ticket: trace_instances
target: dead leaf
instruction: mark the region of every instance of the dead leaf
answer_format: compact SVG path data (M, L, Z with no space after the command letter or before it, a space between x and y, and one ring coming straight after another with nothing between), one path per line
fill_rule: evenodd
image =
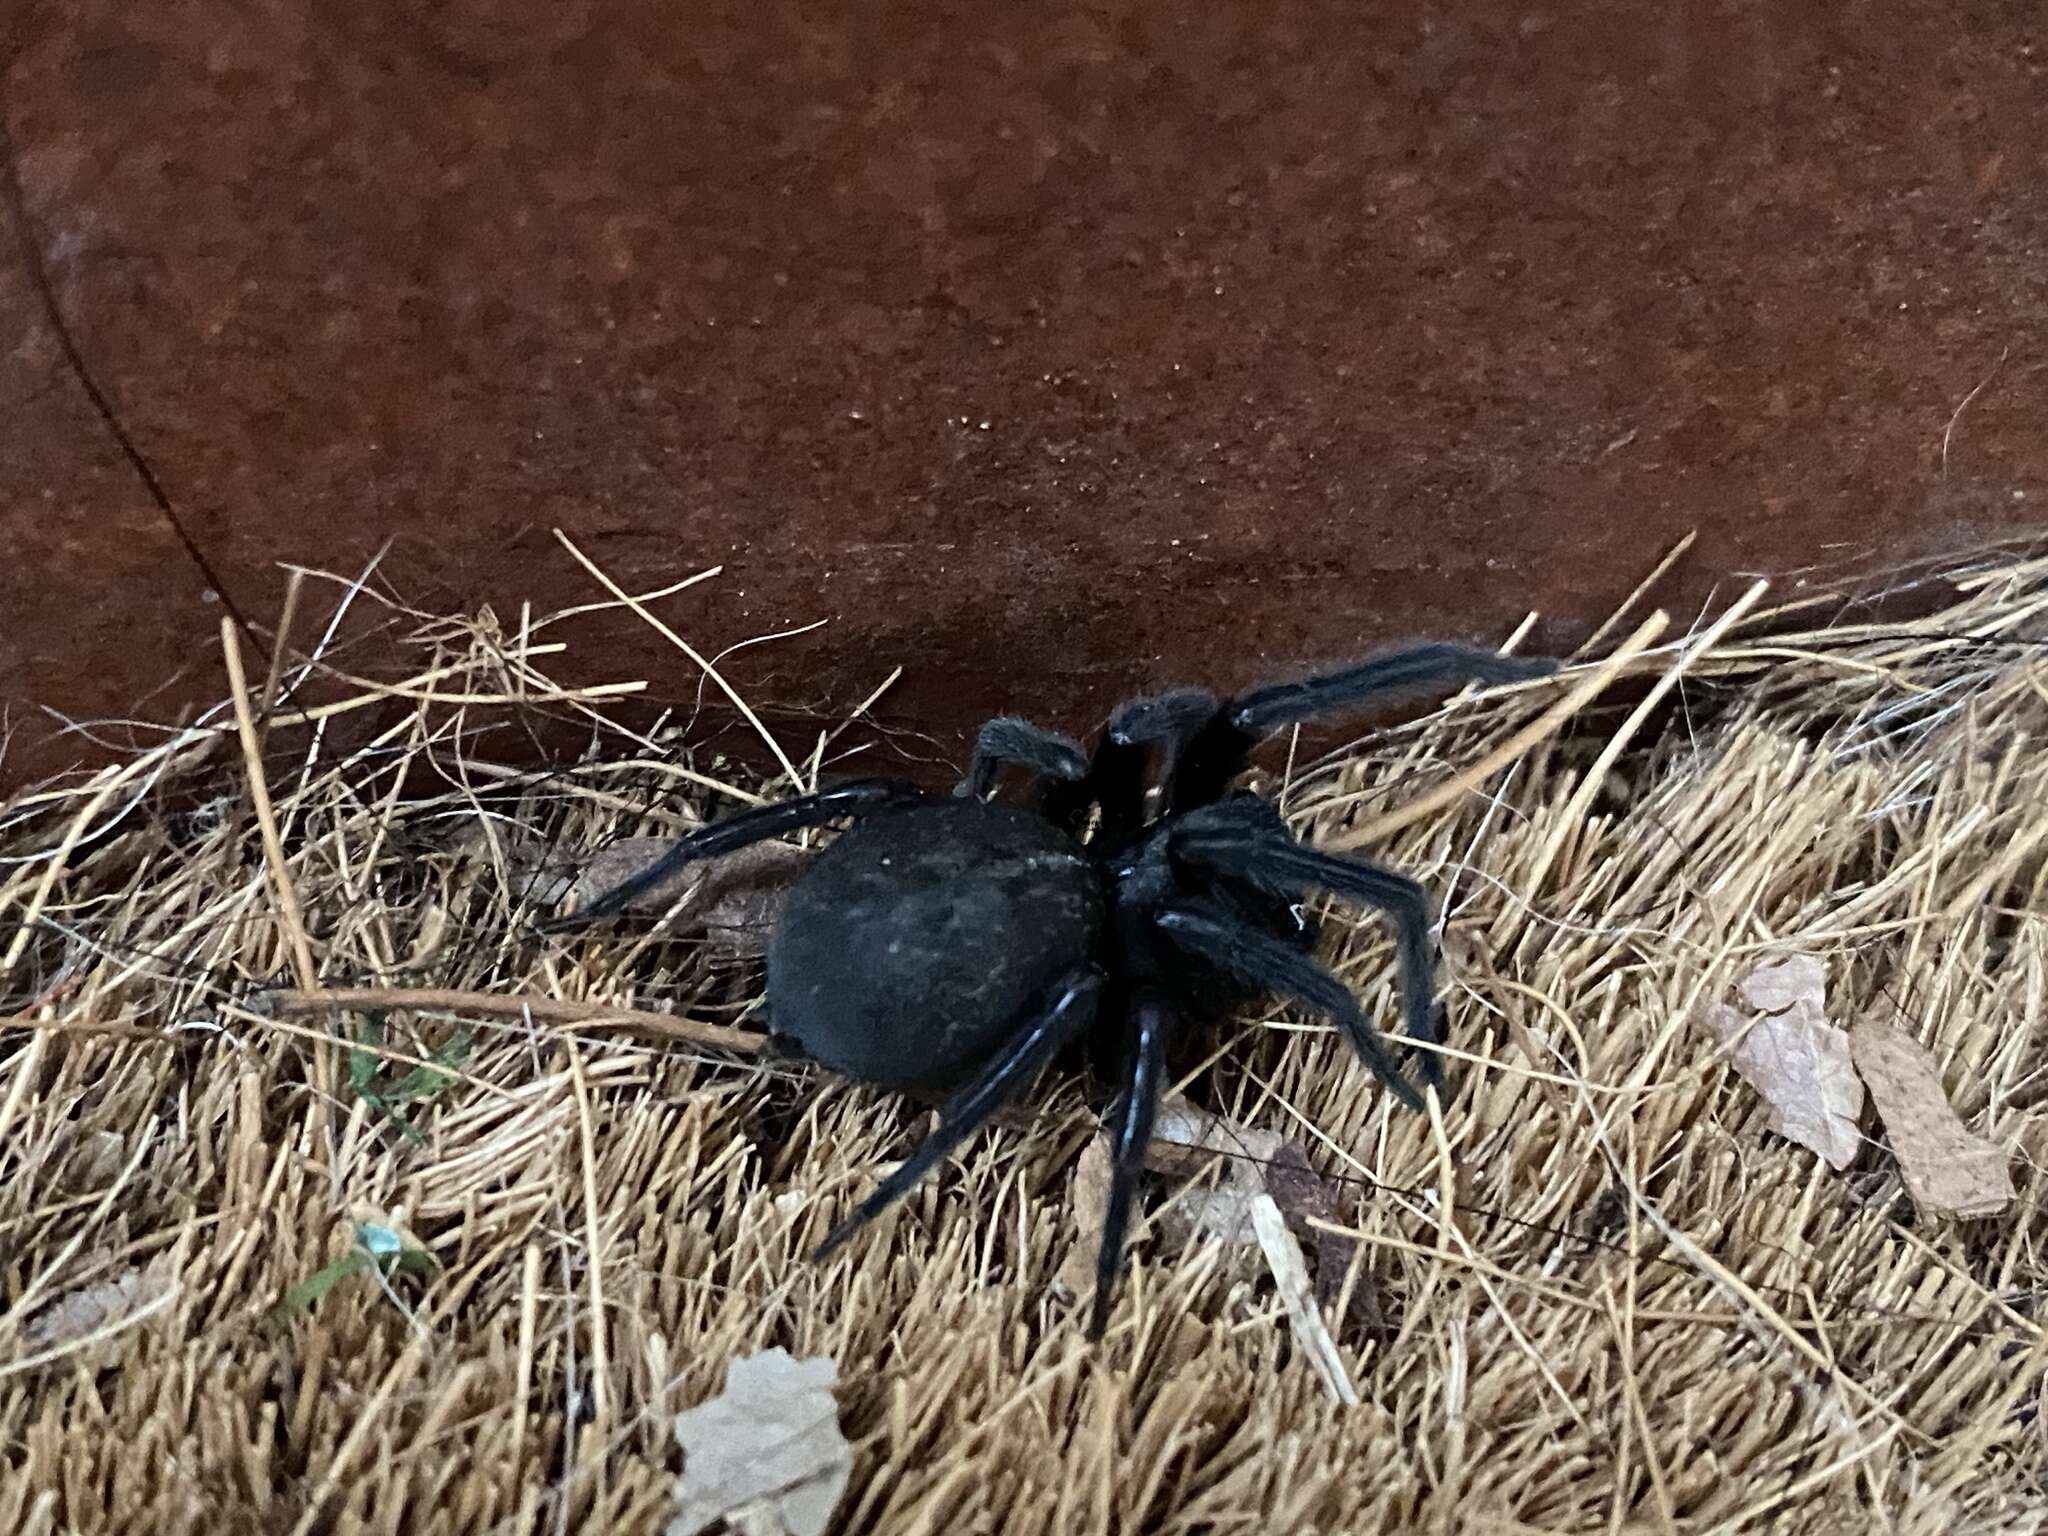
M1182 1192L1167 1213L1164 1224L1186 1236L1198 1232L1243 1244L1259 1244L1253 1203L1262 1196L1271 1198L1295 1232L1314 1245L1316 1296L1326 1306L1339 1298L1356 1249L1356 1239L1315 1224L1337 1220L1337 1203L1331 1186L1313 1169L1302 1146L1273 1131L1244 1126L1197 1109L1182 1096L1170 1093L1162 1101L1146 1163L1155 1170L1184 1176L1203 1172L1220 1157L1225 1161L1214 1183ZM1354 1287L1347 1312L1351 1321L1375 1331L1385 1324L1375 1287L1367 1277Z
M1174 1202L1175 1225L1234 1243L1255 1244L1258 1238L1251 1217L1251 1199L1265 1191L1264 1169L1278 1159L1283 1139L1273 1131L1239 1125L1194 1107L1183 1097L1173 1093L1162 1099L1147 1157L1147 1166L1176 1175L1204 1175L1201 1185L1183 1191Z
M1327 1225L1340 1219L1334 1191L1310 1165L1303 1149L1295 1142L1283 1140L1275 1158L1264 1170L1264 1184L1280 1209L1313 1246L1316 1258L1314 1279L1317 1299L1325 1307L1334 1306L1342 1296L1346 1278L1358 1248L1357 1240ZM1349 1322L1376 1333L1387 1324L1376 1285L1368 1274L1361 1274L1345 1308Z
M1493 969L1495 958L1492 945L1487 935L1474 924L1458 923L1446 927L1441 936L1439 953L1446 972L1454 979L1485 974Z
M1108 1133L1104 1131L1091 1138L1078 1159L1073 1182L1072 1205L1078 1236L1061 1265L1055 1280L1068 1294L1078 1297L1089 1293L1094 1283L1097 1253L1108 1211L1113 1164Z
M2003 1212L2016 1196L2005 1149L1968 1131L1945 1096L1937 1062L1910 1034L1879 1012L1859 1020L1850 1037L1855 1061L1887 1130L1909 1194L1921 1213L1977 1218Z
M1293 1231L1315 1245L1315 1299L1325 1307L1339 1300L1357 1246L1354 1239L1314 1223L1335 1221L1336 1205L1331 1187L1315 1172L1302 1148L1273 1131L1244 1126L1196 1108L1180 1093L1163 1095L1145 1160L1148 1170L1203 1181L1179 1191L1160 1219L1171 1241L1183 1243L1198 1234L1267 1250L1269 1266L1276 1261L1257 1224L1257 1201L1268 1201L1283 1215ZM1113 1175L1111 1141L1106 1129L1090 1139L1075 1168L1072 1202L1078 1238L1059 1268L1056 1280L1073 1297L1091 1293ZM1353 1288L1346 1314L1352 1322L1375 1332L1385 1325L1375 1286L1367 1278Z
M710 944L732 958L755 958L764 953L787 890L810 856L802 850L785 843L763 842L724 855L692 862L627 905L628 912L660 916L687 895L672 921L672 931L679 934L701 931ZM674 845L670 839L628 837L601 849L580 866L572 886L576 905L580 907L642 873Z
M21 1329L21 1353L29 1357L51 1354L99 1337L107 1341L130 1320L164 1305L175 1290L176 1270L166 1254L149 1266L133 1268L114 1280L82 1288L58 1297L32 1315Z
M839 1426L838 1406L832 1394L837 1365L830 1357L794 1358L780 1347L730 1362L721 1395L677 1415L674 1429L686 1460L676 1488L676 1510L665 1536L693 1536L722 1520L748 1536L821 1536L849 1482L852 1454Z
M1749 1010L1723 1004L1712 1009L1706 1018L1739 1074L1765 1097L1774 1131L1816 1152L1838 1171L1852 1163L1863 1143L1858 1127L1864 1099L1863 1084L1855 1072L1848 1033L1828 1023L1825 1014L1826 962L1820 957L1797 953L1776 964L1758 967L1737 985Z

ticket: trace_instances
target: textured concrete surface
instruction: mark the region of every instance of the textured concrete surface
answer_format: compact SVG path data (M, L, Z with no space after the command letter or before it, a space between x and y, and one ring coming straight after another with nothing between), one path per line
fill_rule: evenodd
M1682 532L1701 537L1663 597L1694 605L1729 571L1882 565L2048 524L2042 345L2048 312L2048 40L2029 5L1684 6L1658 17L1616 0L1501 7L1293 0L1201 8L1148 0L1096 6L399 2L313 7L77 0L16 11L0 94L38 254L81 351L240 609L274 612L284 561L353 570L391 538L385 573L421 605L563 605L595 594L548 533L560 524L624 583L645 587L719 561L727 574L666 607L703 650L823 619L823 629L733 656L734 680L773 711L844 710L901 661L890 717L948 740L994 706L1085 726L1128 687L1190 677L1229 683L1424 632L1497 636L1530 606L1551 614L1553 644L1600 616ZM36 309L11 231L0 279L0 681L16 735L11 772L51 764L41 704L78 716L168 713L221 687L207 588L80 392ZM590 675L646 674L687 699L697 680L631 620L603 620L578 637Z

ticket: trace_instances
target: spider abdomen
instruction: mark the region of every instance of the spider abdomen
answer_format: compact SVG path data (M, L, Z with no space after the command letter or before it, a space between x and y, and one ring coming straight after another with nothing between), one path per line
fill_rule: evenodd
M843 834L818 856L790 892L767 953L770 1027L829 1069L872 1084L896 1088L935 1088L952 1084L983 1065L1014 1030L1018 1016L1093 952L1106 905L1100 878L1077 844L1047 819L1017 807L965 797L874 816Z

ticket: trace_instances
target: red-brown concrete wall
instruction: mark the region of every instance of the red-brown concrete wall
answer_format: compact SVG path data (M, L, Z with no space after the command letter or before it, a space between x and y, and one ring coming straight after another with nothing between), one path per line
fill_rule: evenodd
M2048 31L2023 3L1433 5L1426 0L1034 5L370 0L323 6L76 0L16 12L0 97L38 253L80 348L240 608L273 611L282 560L351 570L392 537L385 573L423 605L580 601L592 588L547 535L558 523L631 586L723 561L728 575L670 608L705 649L824 617L824 630L733 657L732 674L763 706L846 708L900 660L894 715L948 736L996 705L1085 726L1133 684L1198 677L1227 683L1422 632L1497 636L1528 606L1557 616L1556 640L1601 614L1688 528L1702 537L1665 596L1696 603L1725 572L1894 561L2048 523L2042 410L2048 289ZM96 716L218 695L217 607L68 373L11 246L0 276L0 677L18 732L12 764L48 766L34 703ZM584 641L590 673L651 673L673 694L695 692L672 653L625 620Z

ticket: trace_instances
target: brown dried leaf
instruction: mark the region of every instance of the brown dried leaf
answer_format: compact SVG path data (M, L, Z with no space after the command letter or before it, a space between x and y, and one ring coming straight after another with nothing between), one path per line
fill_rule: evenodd
M176 1270L164 1255L149 1266L134 1268L113 1280L72 1291L53 1300L30 1317L21 1330L21 1353L34 1356L58 1352L99 1335L110 1335L129 1319L163 1304L175 1288Z
M1202 1174L1201 1184L1183 1191L1174 1202L1176 1225L1238 1244L1256 1244L1258 1235L1252 1223L1251 1200L1265 1191L1264 1169L1277 1159L1283 1139L1275 1132L1236 1124L1198 1109L1180 1095L1167 1095L1160 1105L1147 1158L1148 1166L1177 1175Z
M1264 1184L1282 1212L1313 1246L1316 1255L1315 1285L1318 1302L1327 1307L1338 1303L1358 1245L1356 1239L1319 1223L1333 1223L1339 1218L1335 1193L1309 1163L1304 1150L1295 1142L1283 1140L1275 1159L1264 1170ZM1370 1276L1363 1273L1352 1291L1346 1311L1351 1322L1374 1332L1386 1326L1377 1288Z
M1087 1294L1093 1286L1097 1253L1108 1211L1113 1166L1108 1132L1104 1131L1091 1138L1081 1154L1074 1173L1072 1200L1077 1239L1060 1266L1055 1280L1069 1294L1077 1297Z
M1316 1300L1327 1306L1339 1298L1356 1246L1354 1239L1312 1224L1336 1217L1335 1196L1327 1183L1314 1171L1301 1147L1272 1131L1243 1126L1193 1107L1181 1094L1164 1095L1145 1162L1151 1171L1204 1178L1203 1184L1182 1190L1162 1217L1162 1227L1181 1242L1198 1233L1268 1249L1255 1220L1257 1201L1269 1200L1297 1234L1314 1244ZM1072 1191L1077 1240L1055 1277L1068 1294L1080 1296L1092 1291L1096 1255L1109 1200L1113 1169L1110 1137L1105 1131L1092 1138L1077 1163ZM1369 1281L1355 1287L1347 1311L1352 1321L1374 1330L1384 1325L1375 1290Z
M1481 975L1493 970L1495 958L1492 945L1486 934L1474 924L1457 923L1446 927L1441 936L1440 956L1446 971L1453 979Z
M676 1510L665 1536L693 1536L721 1521L752 1536L821 1536L849 1482L852 1454L840 1428L835 1398L836 1363L828 1357L795 1358L780 1347L730 1362L722 1394L677 1416L674 1429L686 1460L676 1488Z
M1886 1127L1908 1191L1921 1213L1977 1218L2005 1211L2016 1196L2005 1149L1968 1131L1945 1096L1937 1061L1910 1035L1880 1011L1859 1020L1850 1037L1855 1062Z
M1706 1021L1729 1052L1734 1068L1763 1095L1770 1110L1772 1129L1821 1155L1836 1171L1848 1167L1862 1146L1858 1125L1865 1093L1851 1058L1849 1034L1827 1022L1825 1014L1826 964L1820 957L1797 953L1776 964L1759 967L1738 984L1748 1011L1724 1004L1711 1009Z

